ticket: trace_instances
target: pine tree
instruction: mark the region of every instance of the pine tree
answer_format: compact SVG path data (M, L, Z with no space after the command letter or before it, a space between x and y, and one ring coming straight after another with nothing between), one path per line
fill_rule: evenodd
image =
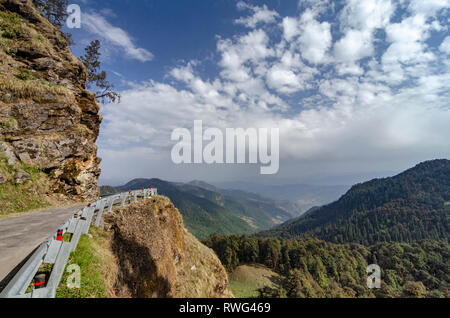
M68 15L66 10L68 5L69 0L33 0L33 3L39 11L41 11L44 16L54 25L60 28L64 25L66 19L67 19Z
M62 35L66 40L69 46L74 44L72 37L72 34L63 32L61 30L68 16L67 9L69 0L31 0L37 9L45 17L55 26L60 29Z
M101 63L100 60L101 53L100 52L101 45L99 40L95 40L90 43L85 49L85 55L80 58L87 70L88 74L88 85L90 86L94 85L99 89L96 93L96 98L103 103L108 102L120 102L120 94L113 91L113 85L109 83L106 79L107 75L105 71L100 70Z

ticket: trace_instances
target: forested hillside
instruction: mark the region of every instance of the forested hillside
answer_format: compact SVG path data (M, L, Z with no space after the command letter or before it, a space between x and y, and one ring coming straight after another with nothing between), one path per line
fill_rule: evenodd
M311 238L293 239L289 240L280 238L259 238L243 236L224 236L214 235L203 242L216 252L224 266L231 272L239 265L257 263L262 264L282 275L284 279L283 287L275 290L268 288L261 291L263 296L270 297L427 297L449 297L450 269L450 246L448 240L434 241L428 240L410 244L393 242L389 243L384 242L369 246L364 246L356 243L338 244L331 243ZM369 264L378 264L382 271L381 276L382 284L380 289L369 289L366 284L367 275L366 269Z
M151 186L158 189L158 193L169 197L182 214L185 225L197 238L204 238L213 233L227 234L236 233L240 234L245 233L252 233L256 231L243 220L233 215L221 207L208 200L183 191L179 190L176 185L159 179L136 179L123 186L116 188L120 191L126 191L134 189L145 188Z
M308 213L303 217L286 223L273 230L259 233L259 237L278 236L287 238L301 236L311 236L337 243L356 242L367 245L383 241L410 242L426 239L444 239L449 237L450 201L450 160L435 160L422 163L394 177L378 179L353 186L342 198L335 202Z
M263 198L257 195L241 191L223 190L204 183L195 182L186 184L169 182L158 179L135 179L123 186L117 187L117 190L122 191L151 187L158 188L158 193L169 197L182 214L186 226L197 238L205 238L212 233L225 234L250 234L264 229L268 229L301 213L295 205L287 201L280 201Z

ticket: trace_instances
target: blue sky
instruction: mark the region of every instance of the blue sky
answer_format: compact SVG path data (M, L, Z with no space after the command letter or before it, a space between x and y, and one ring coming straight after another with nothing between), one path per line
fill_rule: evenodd
M399 172L423 160L450 157L450 105L449 101L450 65L449 0L405 1L376 0L372 1L224 1L99 1L85 0L78 2L82 11L82 29L72 31L76 44L72 50L78 57L90 40L99 39L103 46L103 67L123 98L120 104L103 105L102 112L104 119L99 140L99 155L103 158L101 183L119 184L135 177L157 177L173 180L203 179L207 181L224 181L247 180L262 182L349 183ZM249 165L214 166L174 165L170 159L171 142L170 133L175 128L192 128L194 120L202 120L208 127L276 127L280 128L280 172L273 176L259 176L259 166Z

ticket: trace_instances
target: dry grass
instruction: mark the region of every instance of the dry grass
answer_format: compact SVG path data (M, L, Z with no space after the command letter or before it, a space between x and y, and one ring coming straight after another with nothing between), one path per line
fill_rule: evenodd
M14 55L19 49L37 52L45 52L52 46L47 38L33 28L22 22L19 16L15 13L5 11L0 13L0 48L9 55Z
M112 250L119 261L119 270L115 288L116 296L121 297L222 297L231 296L226 289L228 280L226 271L213 251L202 244L184 228L181 215L168 198L161 196L157 196L122 208L106 216L105 223L113 232Z
M232 293L227 290L228 277L226 271L213 251L201 243L191 234L186 229L184 234L185 248L185 257L181 262L177 268L177 293L176 297L183 298L201 298L224 297L233 297Z
M237 298L254 298L259 296L258 290L266 286L277 289L281 280L281 276L280 275L261 265L241 265L234 270L230 275L230 289Z
M74 94L68 89L62 86L54 85L39 79L22 80L14 76L4 74L0 74L0 92L8 93L19 99L27 99L31 98L37 102L47 99L52 96L56 97L56 102L73 103L75 102Z
M0 12L0 64L7 66L8 62L14 61L13 57L19 50L42 56L55 56L54 52L49 51L54 47L46 37L40 33L33 27L23 23L16 13L4 12ZM31 98L38 102L45 99L49 96L53 96L57 99L56 102L66 102L73 103L75 100L74 94L68 89L62 86L51 84L35 77L40 77L37 72L33 73L24 67L18 67L16 61L13 67L8 67L0 76L0 92L8 93L18 99L26 99Z

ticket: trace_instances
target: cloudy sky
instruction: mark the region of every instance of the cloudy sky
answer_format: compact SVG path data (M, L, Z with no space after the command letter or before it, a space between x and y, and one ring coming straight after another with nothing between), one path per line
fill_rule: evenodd
M103 158L101 183L119 184L136 177L154 177L182 181L197 179L216 182L245 180L267 183L313 183L348 184L378 176L392 175L425 160L450 157L450 67L449 0L404 1L376 0L321 1L317 0L269 1L196 0L184 1L141 0L101 1L85 0L78 3L83 11L81 29L72 31L76 44L72 49L78 57L90 40L99 39L103 46L103 66L122 97L122 103L103 105L102 112L104 119L99 140L99 155ZM174 128L192 129L195 120L203 120L204 126L221 128L278 127L280 131L280 171L274 176L259 176L259 165L174 165L169 154L175 143L169 138Z

